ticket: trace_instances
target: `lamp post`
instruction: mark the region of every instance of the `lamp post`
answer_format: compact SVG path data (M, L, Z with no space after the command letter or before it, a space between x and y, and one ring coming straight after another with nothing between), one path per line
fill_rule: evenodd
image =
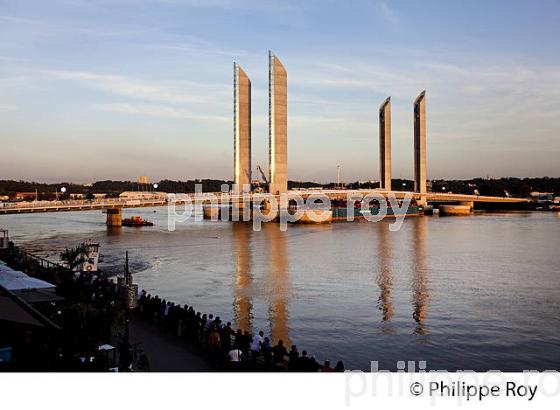
M337 189L340 188L340 171L341 165L337 165L337 187L336 187Z
M55 193L55 199L57 202L59 198L58 197L58 188L57 186ZM63 195L66 191L66 188L64 186L60 188L61 195L62 193Z
M121 289L121 294L124 300L125 332L121 348L121 355L120 359L122 371L130 371L130 367L132 363L132 360L129 329L130 315L129 309L133 308L131 301L131 294L130 292L133 287L132 284L132 275L129 269L129 265L128 250L126 252L124 279L124 285Z

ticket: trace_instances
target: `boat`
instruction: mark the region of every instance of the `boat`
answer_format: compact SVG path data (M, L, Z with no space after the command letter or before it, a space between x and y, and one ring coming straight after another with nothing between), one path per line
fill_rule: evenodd
M153 223L149 221L143 219L139 216L132 216L129 218L124 218L122 221L122 225L125 226L139 227L142 226L153 226Z

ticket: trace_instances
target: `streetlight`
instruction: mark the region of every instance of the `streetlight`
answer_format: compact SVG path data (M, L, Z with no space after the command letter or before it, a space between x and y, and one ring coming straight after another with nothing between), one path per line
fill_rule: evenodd
M154 190L157 190L158 186L157 182L156 184L155 182L153 185Z
M66 188L65 187L61 187L60 190L60 191L63 195L66 191ZM58 187L55 192L55 200L58 201Z
M341 165L337 165L337 189L340 188L341 188L340 175L340 173Z

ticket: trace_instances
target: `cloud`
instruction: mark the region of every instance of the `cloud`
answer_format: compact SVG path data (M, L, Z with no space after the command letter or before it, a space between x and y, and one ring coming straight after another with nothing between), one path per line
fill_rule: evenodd
M115 103L109 104L95 104L91 107L98 110L109 112L130 114L134 115L149 116L165 118L190 119L191 120L215 122L226 122L231 121L231 117L212 115L204 115L195 113L185 109L170 106L139 104Z
M8 104L4 104L0 103L0 112L14 111L19 110L19 107L15 105Z
M76 24L56 22L45 22L47 21L23 17L7 15L0 15L0 19L6 26L11 25L17 29L25 28L25 32L29 33L32 29L35 36L60 35L85 35L95 37L112 37L135 36L148 31L144 28L140 27L135 27L123 28L122 25L117 29L106 27L100 27L99 25L89 26L86 23Z
M231 88L225 85L215 84L205 84L188 81L154 82L137 80L126 76L103 74L84 71L46 71L45 73L52 78L62 80L73 81L84 87L96 89L120 96L140 100L173 103L213 103L231 95Z
M190 41L185 42L185 41L174 44L168 44L156 45L157 48L168 49L168 50L185 52L190 54L194 54L198 56L201 54L223 56L233 58L234 56L237 58L247 55L247 51L240 49L231 49L219 48L212 44L201 39L189 38Z
M392 26L395 26L400 23L400 17L396 11L390 7L386 1L377 1L377 8L384 19L384 20Z
M467 120L466 115L473 115L469 120L472 124L483 119L506 125L512 121L517 122L521 118L532 121L544 117L553 117L560 102L560 67L512 59L496 60L447 61L427 55L426 59L429 63L422 61L412 61L405 66L376 62L369 64L364 61L348 60L335 64L317 60L314 66L290 73L289 83L298 87L298 99L310 101L314 99L313 94L317 94L316 100L329 100L324 94L330 94L330 99L336 101L339 107L347 102L355 105L356 97L361 95L364 100L379 98L389 95L401 102L411 102L420 90L426 89L430 100L437 101L439 105L430 107L432 114L440 115L452 111L463 111L463 121Z

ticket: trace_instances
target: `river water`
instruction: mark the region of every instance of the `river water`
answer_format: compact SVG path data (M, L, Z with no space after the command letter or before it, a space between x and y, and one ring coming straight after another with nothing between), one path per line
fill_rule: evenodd
M399 232L388 231L390 221L377 223L361 222L320 225L293 225L284 233L277 224L265 224L260 232L253 231L250 224L190 220L177 226L174 232L167 231L167 209L147 208L125 212L124 216L139 215L154 222L155 227L106 229L101 211L0 216L0 227L9 228L11 239L28 250L56 260L61 250L87 240L101 243L102 268L117 273L122 272L125 251L129 250L135 283L149 292L179 303L192 305L199 311L216 314L242 328L265 333L307 350L318 359L343 360L348 368L369 370L371 361L378 361L381 369L396 370L398 361L427 361L427 369L452 370L465 369L481 371L493 369L508 371L560 369L560 216L553 213L492 213L461 217L408 217Z

